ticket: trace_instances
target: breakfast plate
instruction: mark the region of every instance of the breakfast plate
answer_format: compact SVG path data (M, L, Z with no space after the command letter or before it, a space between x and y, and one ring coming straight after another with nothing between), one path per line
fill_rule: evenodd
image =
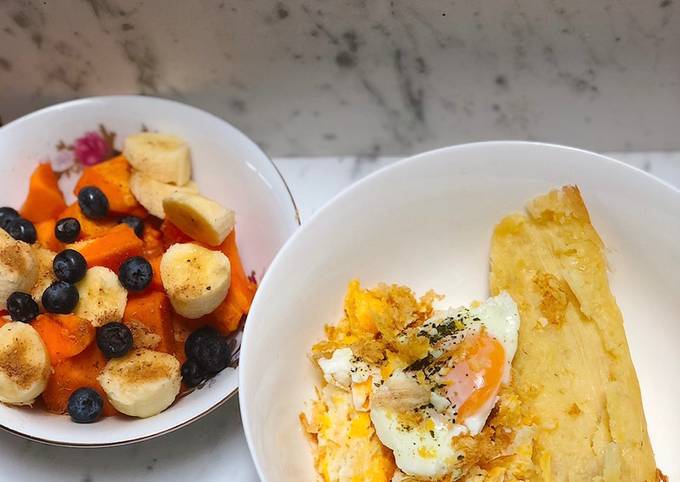
M577 184L605 247L609 264L611 288L625 320L626 335L639 380L651 441L658 467L672 479L680 475L680 464L673 454L680 443L680 417L672 404L680 393L680 383L671 370L680 363L680 355L675 348L680 337L680 329L675 319L680 306L675 290L680 284L680 243L680 191L643 172L612 159L583 150L547 144L520 142L484 142L441 149L409 158L369 176L337 196L291 237L274 260L252 306L242 344L239 398L244 428L254 462L263 481L315 481L314 459L299 419L322 376L309 359L310 347L324 338L324 324L335 324L343 315L343 300L348 281L355 279L370 287L382 282L406 285L421 295L431 288L445 296L446 306L459 306L489 297L489 253L491 236L498 221L509 213L520 212L529 199L564 185Z
M287 186L273 164L253 142L225 121L201 110L172 101L140 96L111 96L84 99L60 104L35 112L0 128L0 172L5 180L0 205L19 207L25 199L31 199L28 178L42 169L39 179L55 174L66 199L54 201L69 204L69 211L96 220L93 205L85 204L81 195L85 192L103 195L91 187L75 188L80 194L76 203L71 193L84 172L99 172L99 178L89 177L87 184L115 185L117 181L96 168L111 160L127 165L124 156L115 157L123 150L133 155L132 133L148 140L166 132L179 137L181 149L189 145L191 161L182 160L194 173L180 172L181 179L169 178L162 183L175 189L193 179L192 192L174 196L186 213L187 199L210 199L234 211L213 211L225 214L215 239L204 239L211 247L220 245L232 228L235 210L240 257L251 282L259 281L279 248L299 225L299 216ZM74 423L66 416L53 415L41 409L0 404L0 428L36 441L65 446L98 447L131 443L157 436L184 426L212 411L237 393L237 369L227 368L195 390L189 391L166 410L148 418L105 417L94 425ZM134 196L142 204L136 221L154 211L154 203L144 203L142 194L154 198L156 185L149 181L137 188L133 184L135 178L148 178L145 171L133 171L131 184ZM86 239L80 244L56 244L55 252L69 245L84 256L91 267L82 284L93 270L106 270L106 261L93 262L95 241ZM111 219L112 240L130 238L136 243L136 224L124 226ZM34 202L29 208L26 200L20 215L40 217L56 207L48 201ZM123 279L121 259L112 262L111 271L121 266L118 277L127 289L141 291L149 284L134 288L134 278ZM96 343L107 358L120 356L101 344L99 329ZM226 297L229 277L225 274L226 284L220 285L220 300ZM83 235L86 226L97 225L80 216ZM182 228L180 215L176 224L186 233L191 233L190 226ZM187 318L195 318L209 312L186 313ZM115 212L113 203L123 200L110 198L106 204ZM61 311L44 306L50 313L66 313L72 310ZM144 306L140 303L138 318L143 319ZM229 267L225 254L218 258ZM15 325L19 321L8 307ZM216 257L218 252L200 248ZM151 413L142 411L137 416L146 417ZM240 343L238 333L231 343ZM118 289L106 292L111 298ZM49 193L44 186L36 192ZM82 306L84 292L80 290L80 301ZM54 353L49 354L55 369ZM201 236L188 236L199 242ZM137 265L129 265L131 274ZM10 238L3 232L3 242ZM134 169L147 169L140 164Z

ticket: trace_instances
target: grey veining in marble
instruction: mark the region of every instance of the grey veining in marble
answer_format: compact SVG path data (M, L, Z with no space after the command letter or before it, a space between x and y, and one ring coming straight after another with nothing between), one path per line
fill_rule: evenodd
M680 111L680 0L522 0L434 1L386 0L176 1L154 0L5 0L0 3L0 115L6 121L50 103L86 95L136 92L178 99L212 111L239 126L273 155L361 154L368 155L402 154L448 144L490 138L539 139L599 149L679 149L678 118Z

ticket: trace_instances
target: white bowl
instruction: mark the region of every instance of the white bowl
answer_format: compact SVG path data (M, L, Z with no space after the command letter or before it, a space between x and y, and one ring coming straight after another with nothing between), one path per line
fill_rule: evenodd
M26 196L29 176L38 162L57 158L60 169L66 166L68 151L57 152L57 143L62 140L68 144L88 131L97 131L99 123L117 134L115 145L120 149L124 136L140 131L144 125L152 130L177 134L189 143L193 156L194 179L204 194L237 211L237 237L245 268L256 273L259 280L280 247L298 226L297 210L285 183L272 163L252 141L225 121L198 109L175 102L143 96L113 96L91 98L60 104L33 113L0 128L0 204L18 207ZM171 431L199 418L223 403L237 391L238 371L228 367L206 386L181 399L166 411L148 419L107 418L93 425L73 424L67 416L56 416L37 409L11 407L0 403L0 426L16 434L47 443L76 446L101 446L131 443ZM65 185L74 184L77 175L65 180Z
M595 225L608 247L613 289L625 317L628 339L640 380L649 427L659 467L674 479L680 476L680 459L676 456L680 441L680 413L677 409L680 387L677 369L680 364L680 292L680 191L645 173L608 158L589 152L560 146L519 142L489 142L452 147L415 156L382 170L345 190L299 229L278 254L262 284L245 330L241 352L240 405L246 437L258 471L264 482L302 482L315 480L309 447L301 431L298 416L319 378L307 356L312 344L322 338L324 324L340 320L347 281L358 277L367 287L382 281L409 285L420 293L430 288L447 295L446 304L456 306L488 295L488 254L491 233L496 223L507 213L521 210L528 200L557 186L579 184Z

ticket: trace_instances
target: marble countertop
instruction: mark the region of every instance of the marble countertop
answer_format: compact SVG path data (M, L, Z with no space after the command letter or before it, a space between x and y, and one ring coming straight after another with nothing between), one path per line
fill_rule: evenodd
M105 449L71 449L51 447L24 440L0 430L0 480L53 482L60 481L92 482L137 480L170 482L190 480L194 482L221 480L256 482L258 479L250 458L241 426L237 399L233 399L224 406L188 427L160 438L130 446ZM281 158L275 160L291 189L300 209L303 222L339 191L368 174L396 160L396 158L345 157L341 158ZM680 152L646 152L642 153L611 153L612 156L647 171L680 188Z
M49 104L90 95L137 93L173 98L209 110L245 131L273 156L366 155L400 155L473 140L520 139L547 141L599 150L680 149L676 118L680 107L680 43L679 0L636 1L632 0L478 0L470 3L441 0L426 2L359 0L277 0L169 2L165 0L3 0L0 7L0 116L5 122Z

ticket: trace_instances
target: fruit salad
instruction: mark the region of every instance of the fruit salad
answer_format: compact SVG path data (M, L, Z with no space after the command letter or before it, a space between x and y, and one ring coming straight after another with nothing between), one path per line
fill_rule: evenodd
M236 245L235 212L200 194L198 186L191 181L191 153L187 142L173 135L144 132L127 137L121 154L84 169L73 191L77 200L68 206L50 163L39 164L30 177L28 197L18 211L11 207L0 207L0 375L0 402L12 405L28 405L57 414L68 414L75 423L90 423L112 415L148 418L168 408L178 398L235 363L236 333L248 313L257 285L244 271Z

